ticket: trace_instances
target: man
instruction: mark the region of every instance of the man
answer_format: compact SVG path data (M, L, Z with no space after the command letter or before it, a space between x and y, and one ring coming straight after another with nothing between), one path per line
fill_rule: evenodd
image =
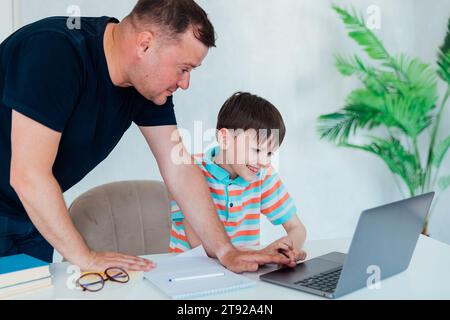
M113 18L81 18L79 30L68 28L66 18L56 17L45 19L24 27L12 35L0 45L0 180L0 256L25 253L50 262L54 247L68 260L84 270L101 270L113 266L134 270L150 270L155 264L142 258L109 252L94 252L89 249L71 221L62 193L78 182L110 153L132 122L138 125L156 159L165 183L210 254L231 270L238 272L256 270L260 264L273 263L295 265L294 259L279 255L266 255L239 251L231 245L220 222L214 212L214 207L201 172L193 165L176 165L170 157L172 148L178 143L170 138L177 128L171 95L179 88L188 90L191 71L200 65L210 47L215 46L214 30L204 11L193 0L140 0L130 14L121 23Z

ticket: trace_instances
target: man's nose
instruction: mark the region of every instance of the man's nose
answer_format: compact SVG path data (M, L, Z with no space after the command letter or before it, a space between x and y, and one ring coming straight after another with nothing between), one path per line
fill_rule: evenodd
M189 88L190 82L190 74L188 71L187 73L183 75L183 76L177 84L179 88L184 89L182 90L187 90Z

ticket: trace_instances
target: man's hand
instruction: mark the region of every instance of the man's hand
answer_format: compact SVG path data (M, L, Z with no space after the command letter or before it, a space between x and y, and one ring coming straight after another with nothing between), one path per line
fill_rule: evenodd
M272 263L282 265L292 265L291 260L287 257L281 254L276 254L264 253L256 251L241 251L235 248L229 250L219 257L219 261L228 269L233 272L240 273L248 271L252 272L257 271L260 265L268 264Z
M300 250L296 249L292 241L289 237L285 236L275 241L266 247L258 251L265 254L271 254L275 255L280 254L285 256L289 258L290 262L288 265L291 267L295 267L297 261L305 259L307 254L304 250Z
M142 271L146 272L156 267L156 264L146 259L134 256L131 256L118 253L110 252L97 252L91 251L89 257L84 265L78 266L84 271L102 272L108 268L113 267L119 267L129 271Z

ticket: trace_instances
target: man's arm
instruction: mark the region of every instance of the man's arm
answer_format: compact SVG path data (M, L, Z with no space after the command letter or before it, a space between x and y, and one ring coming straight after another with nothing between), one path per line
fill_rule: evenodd
M148 143L151 150L155 157L162 176L170 193L181 209L187 220L201 240L206 250L210 256L219 258L220 262L230 269L237 272L248 271L254 271L258 269L259 264L272 263L287 264L291 261L287 258L268 254L246 253L240 252L232 246L222 224L215 213L215 208L207 185L201 170L193 162L192 156L187 151L183 145L176 126L139 127Z
M84 270L102 270L111 266L118 266L132 270L148 270L152 265L144 259L113 253L96 253L89 249L71 221L60 187L52 172L53 163L56 157L61 136L59 132L54 131L27 117L13 110L11 135L12 151L10 174L10 182L20 199L33 223L46 240L68 260Z
M183 223L183 225L184 227L187 240L192 249L202 244L201 239L197 236L195 232L187 221L184 218Z

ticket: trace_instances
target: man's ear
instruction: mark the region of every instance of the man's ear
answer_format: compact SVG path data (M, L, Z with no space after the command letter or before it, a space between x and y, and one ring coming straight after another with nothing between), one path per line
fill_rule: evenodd
M137 55L140 59L147 55L150 51L152 47L154 47L155 40L155 36L153 32L149 31L143 31L138 34L136 43L137 47Z

